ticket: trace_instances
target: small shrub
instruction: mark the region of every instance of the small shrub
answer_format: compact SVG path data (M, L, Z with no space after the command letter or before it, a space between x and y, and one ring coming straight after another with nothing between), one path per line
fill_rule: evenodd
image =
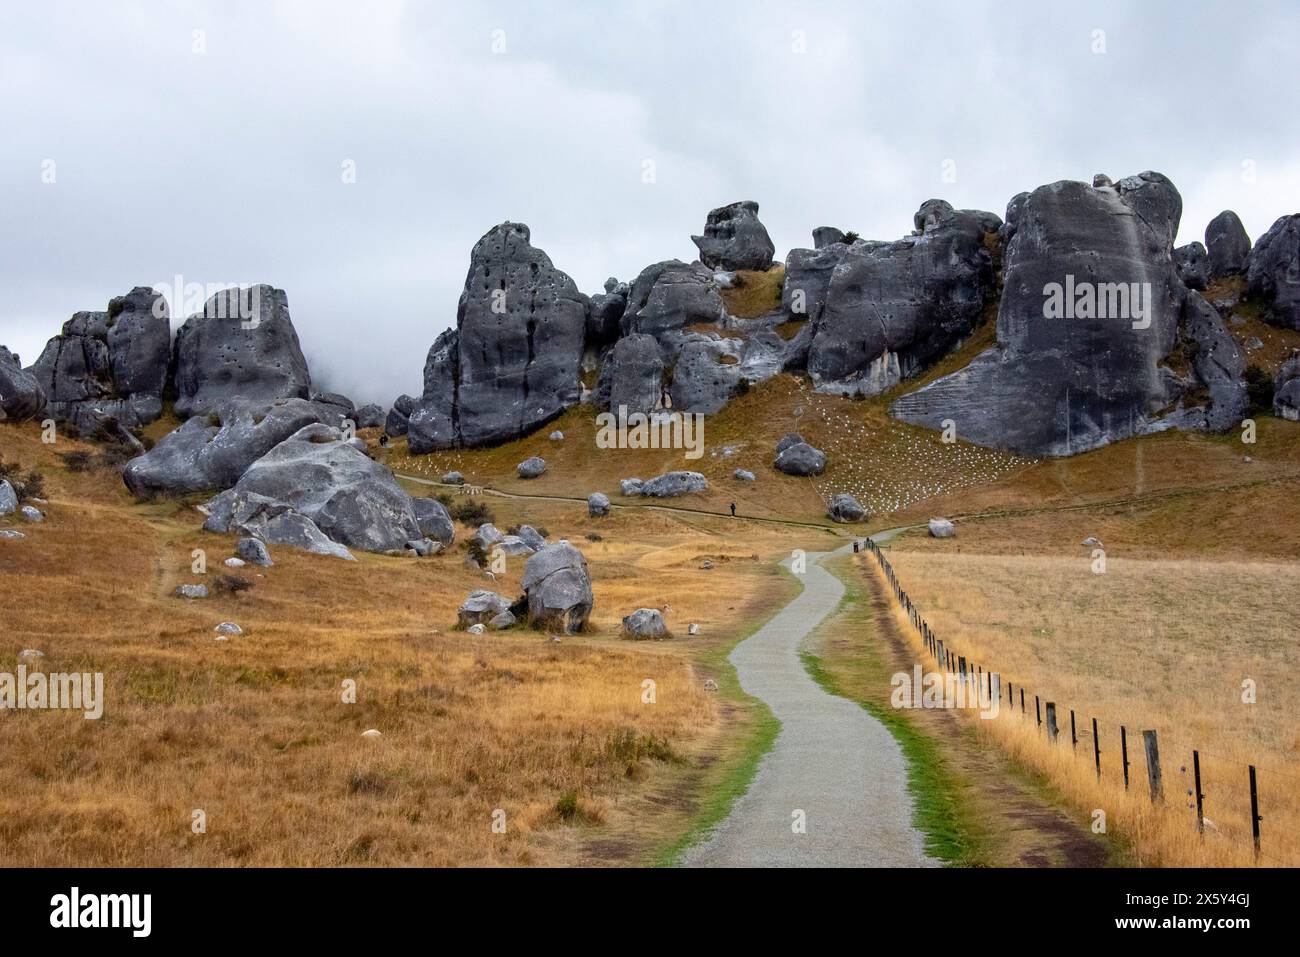
M603 536L596 532L586 533L586 540L593 542L598 542L603 540Z
M74 473L82 473L87 471L94 465L94 460L89 452L82 450L77 450L70 452L60 453L60 457L67 469Z
M45 497L44 479L42 474L33 470L29 470L20 483L20 488L16 488L20 500Z
M736 385L736 395L745 395L749 393L751 389L751 383L749 379L745 378L741 378Z
M220 594L234 594L253 588L254 584L252 580L231 574L221 574L213 581L213 592Z
M449 514L455 520L467 525L477 526L486 523L495 523L495 518L489 507L485 503L469 500L456 503L449 508Z
M1273 378L1263 369L1255 365L1247 366L1245 375L1251 414L1269 413L1273 412L1274 386Z
M853 231L844 232L841 242L847 245L851 245L859 239L859 234Z
M555 811L563 821L571 821L579 815L578 799L576 790L570 789L562 794L556 801Z

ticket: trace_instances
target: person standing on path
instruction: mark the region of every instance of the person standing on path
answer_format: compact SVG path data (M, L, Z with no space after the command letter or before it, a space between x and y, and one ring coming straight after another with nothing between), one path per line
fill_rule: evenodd
M736 517L736 505L733 501L730 505L730 512L732 517Z

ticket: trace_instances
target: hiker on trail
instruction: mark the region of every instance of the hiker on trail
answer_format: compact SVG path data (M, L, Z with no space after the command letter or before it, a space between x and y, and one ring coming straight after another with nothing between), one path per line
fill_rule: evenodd
M735 517L736 513L736 505L733 501L730 505L730 512L732 517Z

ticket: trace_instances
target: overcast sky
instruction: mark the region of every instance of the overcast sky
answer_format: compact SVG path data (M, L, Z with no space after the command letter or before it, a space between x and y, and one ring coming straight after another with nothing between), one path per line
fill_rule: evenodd
M1002 214L1011 195L1054 180L1159 170L1173 179L1186 203L1179 243L1203 238L1204 224L1224 207L1236 210L1255 239L1280 215L1300 210L1300 133L1295 104L1295 51L1300 48L1300 5L1294 3L1117 3L971 2L501 2L52 2L9 4L0 16L0 339L30 363L73 311L98 308L136 284L266 282L283 288L317 383L387 405L400 392L419 393L424 355L438 332L452 325L473 242L506 218L530 224L533 241L588 294L662 259L696 257L692 242L710 207L753 198L782 258L818 225L833 224L881 240L906 235L919 203L931 197Z

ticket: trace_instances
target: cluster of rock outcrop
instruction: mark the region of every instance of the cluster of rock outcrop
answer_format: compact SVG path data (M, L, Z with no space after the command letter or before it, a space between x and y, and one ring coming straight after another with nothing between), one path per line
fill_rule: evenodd
M1181 197L1166 177L1150 171L1113 183L1101 176L1092 185L1070 181L1053 183L1012 199L1001 235L1005 243L1003 285L997 320L997 344L957 371L895 401L890 411L900 419L938 429L954 424L958 438L1031 456L1069 456L1125 437L1175 427L1224 430L1238 422L1248 407L1243 357L1218 312L1180 278L1171 247L1181 214ZM1223 268L1236 261L1224 247L1240 245L1226 221L1218 221L1223 239L1212 240Z

